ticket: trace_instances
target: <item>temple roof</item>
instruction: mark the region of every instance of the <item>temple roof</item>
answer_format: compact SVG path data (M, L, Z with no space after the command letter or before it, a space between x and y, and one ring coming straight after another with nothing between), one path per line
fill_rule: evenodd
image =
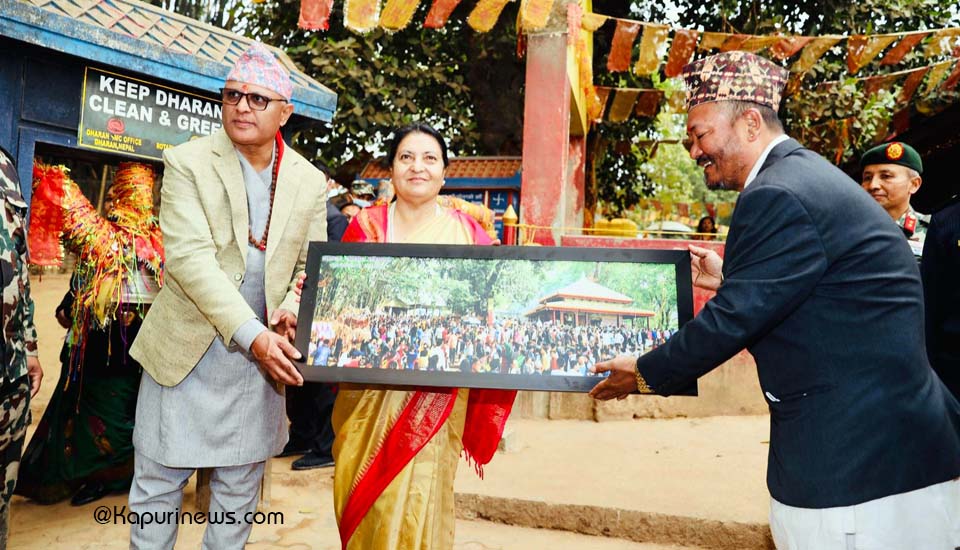
M445 173L445 178L450 179L466 178L473 179L506 179L516 177L520 171L522 162L521 157L465 157L461 158L451 158ZM382 159L378 159L367 164L361 173L360 178L365 179L383 179L391 177L390 170L382 166Z
M537 305L536 307L525 313L525 316L532 316L540 312L548 311L591 313L610 315L618 315L626 317L653 317L656 312L635 308L621 304L582 300L563 300L565 301L542 303Z
M591 301L595 301L628 304L633 303L633 299L621 293L612 290L587 278L583 278L554 292L538 300L541 303L545 303L555 299L581 299Z
M96 63L129 70L209 92L217 95L236 60L253 41L244 37L137 0L0 0L0 35L89 60ZM337 94L302 72L280 49L270 47L290 73L294 85L293 102L296 113L311 119L330 121L335 110Z

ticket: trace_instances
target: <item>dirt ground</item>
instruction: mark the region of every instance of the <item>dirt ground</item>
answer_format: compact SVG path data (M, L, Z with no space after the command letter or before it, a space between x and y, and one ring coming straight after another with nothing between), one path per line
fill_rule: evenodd
M702 548L770 548L766 526L769 497L764 484L769 420L762 416L606 422L510 419L507 429L507 447L486 468L484 481L478 478L464 462L457 478L458 506L456 550L528 549L675 550ZM273 460L271 498L266 512L278 513L270 523L253 527L248 549L337 549L339 542L332 508L332 468L295 473L288 467L293 458ZM43 507L17 496L12 503L10 549L127 549L130 526L112 518L102 525L94 518L99 506L106 506L109 516L124 509L126 495L113 495L90 505L74 508L67 502ZM53 311L68 286L68 275L49 275L32 279L42 363L45 370L44 384L32 407L36 424L58 379L58 356L64 332L55 321ZM176 548L199 548L203 525L183 525ZM195 511L193 483L186 490L183 511Z

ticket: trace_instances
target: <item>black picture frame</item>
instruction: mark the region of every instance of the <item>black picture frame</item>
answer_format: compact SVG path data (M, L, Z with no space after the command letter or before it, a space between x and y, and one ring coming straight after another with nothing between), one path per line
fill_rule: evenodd
M661 285L658 296L665 296L673 311L660 310L660 319L667 315L677 324L670 329L676 330L693 317L693 302L689 251L618 248L488 246L312 242L309 248L295 345L304 358L296 364L306 381L333 383L345 382L374 385L426 387L458 387L573 392L587 392L601 380L602 376L558 375L502 372L516 365L516 357L507 362L503 356L498 364L501 372L466 372L459 370L423 370L404 368L402 351L398 368L351 368L365 365L368 357L361 349L362 341L369 335L369 349L380 344L370 331L377 323L388 325L409 314L411 306L398 301L386 303L382 298L371 308L351 302L349 307L335 296L352 280L353 292L365 292L366 285L381 284L364 277L363 273L374 273L374 278L396 277L396 273L412 271L398 266L439 266L443 280L449 282L449 274L454 267L482 269L501 265L500 276L511 271L510 262L530 262L522 266L518 263L512 271L516 272L523 268L530 272L542 273L544 280L565 269L573 274L589 265L598 276L597 284L602 283L602 274L615 269L621 273L617 281L634 280L624 276L621 272L644 271L639 266L659 266L645 269L662 281L672 273L674 296ZM584 276L574 283L560 280L561 288L542 289L543 300L538 299L530 312L519 314L521 304L509 302L515 313L508 315L493 314L494 325L461 313L455 316L447 306L417 304L419 319L434 319L423 323L449 323L451 332L462 329L464 333L479 325L498 334L520 332L520 326L535 332L547 324L561 332L590 333L597 320L614 316L610 311L586 311L584 306L617 309L612 306L598 306L599 302L569 299L558 294L560 289L575 288L597 293L598 299L619 299L618 322L630 321L637 342L642 341L636 319L649 318L649 310L632 309L622 298L634 300L625 294L609 289L614 294L607 294L591 285L593 279ZM420 294L430 293L439 283L431 283L429 277L414 278ZM382 355L372 352L370 361L391 364L387 358L393 351L389 349ZM331 312L340 307L338 316L331 313L317 315L318 298ZM344 360L343 342L346 338L356 359ZM528 276L521 284L517 278L513 283L530 291L531 284ZM554 315L549 321L530 321L533 316ZM697 395L695 383L679 394ZM373 300L374 289L370 293L350 300ZM556 317L561 301L566 308L581 308L560 312L559 323ZM327 365L342 363L346 366L314 366L312 361L324 361ZM335 354L334 341L341 341L340 355ZM366 336L347 332L367 329ZM431 338L440 347L436 328ZM494 365L491 354L484 366ZM578 357L578 369L582 371L583 361ZM490 318L492 309L488 304L487 322ZM565 324L573 317L573 329ZM407 307L404 314L397 316L402 307ZM377 275L376 269L382 269L383 275ZM381 334L381 340L387 341L386 334ZM580 325L581 314L586 324ZM321 345L329 349L317 351Z

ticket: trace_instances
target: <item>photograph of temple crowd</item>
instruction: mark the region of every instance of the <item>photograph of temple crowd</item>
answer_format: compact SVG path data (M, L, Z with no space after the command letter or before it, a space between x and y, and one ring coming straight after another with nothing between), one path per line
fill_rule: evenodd
M665 342L681 325L675 263L610 262L587 258L576 260L338 255L326 255L320 261L318 275L304 287L316 289L312 307L312 320L305 358L305 378L374 383L587 391L600 379L589 371L595 363L622 354L642 354Z

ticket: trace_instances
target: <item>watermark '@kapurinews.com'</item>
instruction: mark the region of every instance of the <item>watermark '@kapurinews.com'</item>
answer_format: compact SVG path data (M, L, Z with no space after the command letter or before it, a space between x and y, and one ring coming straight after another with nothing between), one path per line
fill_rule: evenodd
M93 517L96 522L101 525L125 525L136 526L141 529L151 525L167 525L175 523L181 525L223 524L228 525L248 524L257 525L284 525L284 517L282 512L263 512L259 511L247 512L188 512L177 509L166 511L150 511L138 513L128 510L126 506L105 506L101 505L94 510Z

